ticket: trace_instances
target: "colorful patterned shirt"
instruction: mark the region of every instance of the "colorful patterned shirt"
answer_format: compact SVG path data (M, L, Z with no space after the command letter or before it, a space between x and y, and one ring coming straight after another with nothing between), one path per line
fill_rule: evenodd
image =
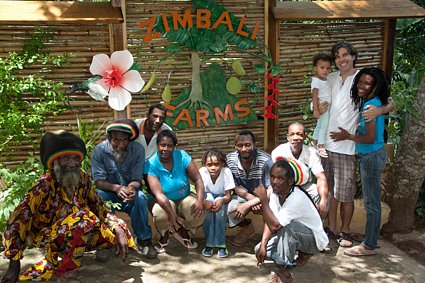
M39 247L45 247L51 242L51 236L57 232L52 231L52 227L57 225L57 223L63 220L69 215L83 210L92 212L100 221L103 228L112 232L117 226L121 227L124 231L128 231L124 222L116 217L104 204L100 196L96 193L89 175L81 171L81 175L82 185L74 191L72 199L69 199L63 188L60 187L50 172L42 175L25 196L23 200L15 209L12 213L8 221L4 235L4 241L5 251L1 254L6 258L16 260L21 259L26 245L26 238L30 237L35 245Z

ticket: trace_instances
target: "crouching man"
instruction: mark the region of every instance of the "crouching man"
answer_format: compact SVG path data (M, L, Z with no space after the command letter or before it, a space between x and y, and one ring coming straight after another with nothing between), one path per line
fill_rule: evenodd
M1 283L15 282L18 280L48 281L55 275L60 276L80 267L83 254L86 251L116 246L116 255L121 254L124 261L128 254L128 247L134 247L135 243L124 222L111 213L93 187L91 177L81 170L81 163L86 155L86 148L84 142L78 137L66 131L47 132L41 140L40 151L41 160L47 172L40 177L13 212L6 224L6 229L4 233L4 243L5 251L1 254L10 261L8 269L2 278ZM20 277L20 260L23 256L27 238L30 238L35 245L46 248L46 257L28 269Z
M301 175L293 172L299 169L295 160L286 161L281 159L272 165L270 173L270 180L273 191L268 199L266 189L262 186L257 187L254 192L261 202L265 224L261 242L255 248L257 263L262 264L265 259L273 260L278 268L277 273L272 276L271 282L292 282L293 278L290 269L296 266L304 266L312 255L324 249L329 241L326 234L323 229L320 216L313 202L306 192L294 184L298 182L294 178ZM294 259L298 252L298 258Z

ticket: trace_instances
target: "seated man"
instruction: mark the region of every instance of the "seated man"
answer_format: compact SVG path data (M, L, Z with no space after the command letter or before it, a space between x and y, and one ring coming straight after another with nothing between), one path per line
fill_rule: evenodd
M263 185L267 188L270 187L269 172L272 162L269 154L256 148L254 134L250 131L239 131L235 138L235 147L236 151L228 154L226 158L227 166L231 169L235 183L235 194L229 204L228 209L229 227L232 228L238 226L241 228L239 232L231 243L236 246L243 246L255 233L251 220L244 217L251 211L256 214L261 214L261 206L260 201L253 193L254 189L259 185Z
M2 254L4 258L10 259L9 267L0 282L5 283L20 280L47 281L51 279L54 275L59 276L80 267L82 255L84 251L107 248L116 245L116 255L122 253L122 259L125 260L128 254L128 246L135 246L130 232L123 221L112 214L95 191L90 176L81 170L81 163L86 155L86 148L84 142L78 137L66 131L46 132L41 141L40 150L41 161L48 172L42 175L25 196L23 200L12 213L6 224L6 229L4 233L4 244L5 250ZM45 247L47 254L45 258L34 265L20 276L20 263L28 237L37 247Z
M271 184L273 191L268 200L266 189L261 186L256 188L254 192L261 202L265 224L261 241L255 248L256 255L258 264L262 264L265 259L273 260L278 267L278 271L269 282L293 282L293 277L289 270L295 266L301 266L306 264L310 256L320 251L324 250L329 241L325 232L323 229L321 219L318 212L313 203L306 193L294 184L299 181L295 179L294 171L299 170L295 160L285 161L287 160L280 160L272 165L270 173ZM295 255L298 250L298 256L295 262Z
M163 130L172 130L168 125L164 123L167 113L167 109L161 104L154 104L150 106L147 114L147 118L137 119L135 121L140 133L138 137L135 141L141 144L145 150L145 160L149 159L152 156L156 153L157 149L156 139L158 134Z
M136 237L136 243L143 255L150 259L157 258L157 253L151 241L152 236L152 232L148 222L148 215L147 198L141 189L145 156L143 147L138 143L133 141L138 137L139 133L136 124L131 119L118 119L109 124L106 129L107 133L107 139L96 146L92 154L91 162L93 179L98 189L99 195L103 198L104 202L109 201L121 204L120 210L129 214L133 230ZM107 255L99 252L98 259L106 259Z
M328 187L326 177L322 166L321 161L314 148L303 144L306 137L305 127L300 123L296 122L289 125L287 136L288 142L280 145L272 151L271 155L274 162L283 158L290 159L295 159L299 162L300 166L306 166L307 177L305 176L304 180L300 182L301 187L306 191L307 191L315 203L320 215L322 219L326 218L328 209L327 204ZM311 172L317 178L317 185L313 182Z

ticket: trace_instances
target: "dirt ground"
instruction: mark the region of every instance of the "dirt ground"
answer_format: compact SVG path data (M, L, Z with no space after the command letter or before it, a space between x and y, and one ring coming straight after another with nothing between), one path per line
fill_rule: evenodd
M207 282L233 282L237 283L250 282L266 282L275 268L273 263L269 262L260 268L257 267L253 248L260 239L260 235L248 242L247 246L239 248L229 245L230 254L228 258L220 259L215 255L210 258L206 258L201 255L204 239L198 239L199 247L195 250L189 251L181 246L177 241L171 239L167 253L159 255L157 260L147 260L133 250L125 263L113 256L107 263L100 263L94 260L94 253L86 253L82 267L68 276L68 283L82 283L103 282L114 283L147 282L151 283L174 282L186 282L190 283ZM425 235L424 230L416 230L406 234L395 234L392 240L384 239L380 240L381 247L378 251L378 255L370 257L354 258L343 255L344 248L339 247L335 241L331 241L332 252L316 254L306 266L293 269L294 282L348 282L421 283L425 282L425 266L413 258L414 255L424 253ZM43 256L43 251L38 249L26 250L26 255L22 263L22 271ZM7 261L0 258L0 274L4 273L7 267ZM410 247L406 253L394 246L393 242L402 247ZM62 282L55 278L52 282Z
M384 235L384 239L392 243L392 244L423 265L425 265L425 218L420 220L416 221L414 229L411 230L404 233L399 233L388 235Z

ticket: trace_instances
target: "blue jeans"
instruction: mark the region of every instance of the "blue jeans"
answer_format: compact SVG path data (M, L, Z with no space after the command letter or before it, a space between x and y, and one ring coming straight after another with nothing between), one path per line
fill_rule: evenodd
M211 247L226 247L226 234L227 212L227 204L223 204L221 208L218 212L211 212L207 211L205 219L203 225L204 232L206 239L206 246ZM218 194L206 193L206 200L213 203L224 196L224 194Z
M116 193L107 191L99 190L98 188L97 192L102 198L104 202L109 201L116 203L120 203L121 207L120 211L126 212L130 216L132 228L136 237L141 240L147 240L152 238L152 232L151 228L148 223L148 213L147 198L141 190L137 190L136 196L133 202L129 203L125 203L120 199L118 197ZM114 209L111 210L114 212Z
M295 259L296 251L300 251L304 253L312 255L318 252L314 235L311 229L305 226L296 220L292 220L287 226L281 228L276 235L272 236L267 243L266 250L266 259L273 260L278 267L282 267L286 269L289 269L296 266ZM261 243L258 243L255 248L255 254L260 249Z
M360 170L363 194L364 204L367 217L365 231L365 238L362 244L371 249L375 249L377 245L377 241L380 233L381 215L381 175L385 167L387 160L387 156L384 147L374 152L366 154L359 154Z

